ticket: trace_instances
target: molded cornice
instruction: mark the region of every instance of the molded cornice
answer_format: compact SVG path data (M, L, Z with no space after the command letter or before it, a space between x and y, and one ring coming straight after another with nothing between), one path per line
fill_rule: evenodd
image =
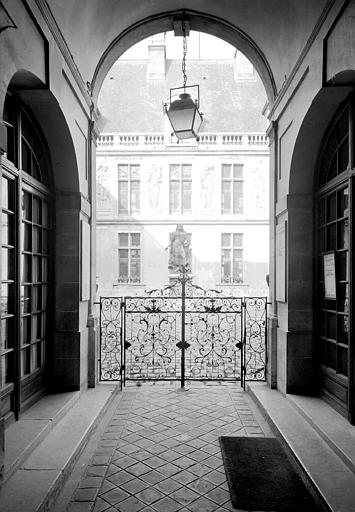
M74 79L77 84L88 107L90 107L92 102L91 97L91 89L90 84L85 84L85 83L75 62L64 37L46 0L34 0L35 4L36 4L60 51L63 56L65 61L69 68Z
M314 27L310 36L301 52L299 57L289 75L286 79L282 86L282 87L270 109L269 118L271 120L277 108L281 102L289 88L291 87L292 83L304 60L320 31L328 15L336 1L337 0L328 0L328 1L323 10Z

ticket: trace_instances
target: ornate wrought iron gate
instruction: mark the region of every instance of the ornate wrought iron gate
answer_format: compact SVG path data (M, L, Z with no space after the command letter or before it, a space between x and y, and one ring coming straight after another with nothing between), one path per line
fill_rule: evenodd
M265 380L266 362L266 341L267 301L266 297L229 297L212 290L206 291L182 278L176 283L161 290L154 290L141 297L100 297L100 338L99 373L101 381L120 381L122 386L128 380L180 380L182 388L187 380L239 380L243 387L248 380Z

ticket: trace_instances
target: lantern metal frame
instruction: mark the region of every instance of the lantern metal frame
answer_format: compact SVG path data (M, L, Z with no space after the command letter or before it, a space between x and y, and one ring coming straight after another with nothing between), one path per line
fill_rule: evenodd
M187 80L186 67L187 39L186 41L186 21L181 19L181 26L183 38L183 54L182 63L183 85L180 87L170 88L169 104L165 103L163 105L164 111L167 115L174 133L178 139L184 139L197 138L203 119L203 114L199 111L200 101L200 91L199 84L190 85L186 85ZM178 127L175 123L181 124L181 119L177 116L174 120L174 113L178 113L182 114L186 110L188 126L182 127ZM193 88L197 89L197 99L193 100L187 89L191 89ZM177 94L176 91L181 91L181 94ZM174 98L172 102L172 95L174 95Z
M170 88L169 104L164 102L164 111L168 117L170 123L173 129L173 132L178 139L182 139L197 138L203 119L203 114L199 111L200 97L200 89L198 84L192 85ZM174 125L172 113L180 110L178 109L171 109L173 102L183 101L178 99L184 94L189 95L191 99L191 103L189 125L181 129L179 129ZM197 94L193 95L188 94L188 90L197 89Z

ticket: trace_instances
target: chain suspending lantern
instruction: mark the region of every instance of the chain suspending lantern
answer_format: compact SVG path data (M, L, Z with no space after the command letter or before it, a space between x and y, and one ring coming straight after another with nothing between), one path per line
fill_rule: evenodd
M199 110L200 101L199 94L199 84L187 86L186 61L187 46L186 29L186 22L182 19L183 49L182 67L183 83L183 87L170 88L170 96L169 103L164 103L164 111L168 117L174 133L178 139L182 139L197 138L203 119L202 114Z

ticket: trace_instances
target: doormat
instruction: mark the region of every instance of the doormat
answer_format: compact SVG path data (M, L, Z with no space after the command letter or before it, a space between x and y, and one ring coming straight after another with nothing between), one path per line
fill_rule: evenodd
M223 460L233 507L250 511L297 512L314 512L324 510L317 504L292 466L280 442L274 438L264 438L230 437L224 436L219 438Z

